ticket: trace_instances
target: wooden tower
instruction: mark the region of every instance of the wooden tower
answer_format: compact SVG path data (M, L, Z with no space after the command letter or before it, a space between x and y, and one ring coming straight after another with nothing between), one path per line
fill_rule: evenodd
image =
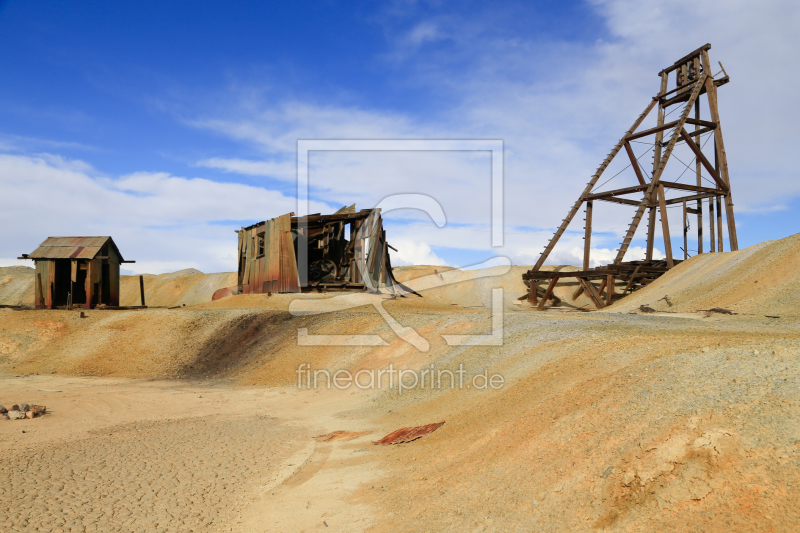
M698 253L703 253L703 200L708 199L709 252L723 251L722 208L724 203L730 250L737 250L738 246L727 161L717 103L717 88L730 80L720 62L720 71L724 76L716 79L712 74L708 51L712 45L706 44L659 72L661 82L659 92L604 160L547 245L534 267L522 277L530 283L528 300L543 310L559 278L576 277L581 285L573 299L585 291L599 309L613 301L616 280L628 280L623 294L634 290L652 281L679 262L674 256L668 221L668 206L678 204L683 206L683 259L687 259L687 221L689 215L697 215ZM592 213L595 200L635 207L631 222L612 264L590 269L590 254L592 231ZM539 271L543 264L575 216L585 205L584 270L576 272ZM610 163L624 148L636 179L633 186L600 192L595 191L599 180ZM677 143L686 143L695 157L693 173L696 184L665 181L661 178ZM645 260L622 262L637 229L647 214L647 243ZM635 154L631 143L648 144L642 140L652 138L653 167L651 173L644 168ZM665 260L653 260L657 210L660 214ZM639 131L639 127L652 110L657 107L657 127ZM713 164L703 151L702 135L713 138ZM701 120L701 95L706 97L710 120ZM668 108L680 104L684 105L677 119L667 122L666 117L674 112ZM539 280L551 280L546 290L537 292ZM599 291L591 284L591 279L602 280ZM666 192L679 191L679 196L668 198ZM670 90L670 76L675 82ZM603 287L607 292L603 300ZM686 131L691 124L693 131Z

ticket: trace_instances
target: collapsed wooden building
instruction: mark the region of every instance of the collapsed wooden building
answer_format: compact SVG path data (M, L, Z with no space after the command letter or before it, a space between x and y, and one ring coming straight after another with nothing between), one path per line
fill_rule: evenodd
M396 250L387 243L380 209L363 209L357 212L354 205L329 215L315 214L297 218L291 213L252 225L238 230L238 287L219 290L214 299L232 294L275 293L294 293L316 291L364 291L379 292L382 288L393 294L404 296L408 293L416 293L396 280L392 269L389 248Z
M135 262L124 260L112 238L108 236L99 237L49 237L30 254L24 254L17 259L29 259L35 262L35 309L74 308L90 309L100 305L119 306L120 264Z
M527 300L541 310L552 296L559 278L576 278L580 285L573 295L573 301L584 291L598 309L612 303L614 299L647 285L681 262L673 254L667 211L669 206L678 204L683 206L683 257L688 259L688 216L697 215L698 253L703 253L703 203L707 198L710 252L723 251L723 203L726 217L730 250L735 251L738 247L729 175L717 103L717 88L730 80L720 62L720 71L724 76L716 79L712 74L708 51L712 45L706 44L659 72L661 82L659 92L604 160L547 245L533 268L522 276L528 287ZM608 202L637 208L612 264L590 269L593 206L595 201ZM585 215L583 268L579 271L565 272L541 271L541 267L575 216L585 204ZM631 163L624 169L631 168L637 181L630 187L600 191L597 184L604 171L623 148ZM684 164L696 179L695 184L666 181L661 178L675 148L679 143L686 143L694 156L694 169ZM623 262L624 257L646 211L648 215L646 254L645 260ZM637 157L631 143L650 144L653 157L652 173L638 162L645 153ZM660 213L665 259L653 260L656 225L656 209ZM637 131L644 120L657 105L658 111L656 127ZM703 151L702 135L713 138L713 165ZM677 120L666 122L667 108L679 104L684 106ZM710 120L701 120L700 98L706 96ZM621 296L614 293L617 280L627 282ZM667 191L679 191L686 196L667 197ZM668 90L669 78L674 73L675 87ZM539 288L539 281L548 281L546 289ZM652 136L655 142L647 143L641 140ZM598 291L592 280L602 281ZM640 199L631 199L628 195L641 194ZM694 125L694 131L686 131L687 125Z

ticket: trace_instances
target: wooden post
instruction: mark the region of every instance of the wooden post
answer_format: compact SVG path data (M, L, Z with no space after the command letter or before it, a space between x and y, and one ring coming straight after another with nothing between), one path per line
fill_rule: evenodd
M530 284L529 288L528 299L529 303L534 306L538 304L537 294L538 286L538 280L530 280Z
M84 309L91 309L92 307L93 294L94 290L94 285L92 281L94 265L95 261L90 260L86 262L87 267L86 270L85 286L86 302L84 305Z
M697 233L698 235L697 254L703 254L703 236L702 199L698 199L696 202L697 216ZM701 170L702 166L700 158L696 156L695 158L696 164L696 182L698 187L702 186ZM699 98L695 103L695 119L700 120L700 103ZM694 59L695 72L699 73L699 58ZM695 131L699 130L701 126L695 124ZM699 144L699 137L696 138Z
M141 275L140 274L139 279L140 290L141 304L142 306L146 306L145 300L145 296L143 280L143 276Z
M663 237L668 268L672 268L674 264L671 246L671 240L670 236L666 203L664 189L663 185L659 183L657 187L657 191L661 217Z
M688 238L687 215L687 207L686 200L683 200L683 233L684 247L683 245L684 253L684 260L688 260Z
M732 252L738 250L738 241L736 230L732 196L726 155L718 110L717 90L713 80L710 76L711 68L708 52L704 50L702 54L703 70L709 75L705 80L705 84L712 121L716 123L716 127L714 130L715 146L715 150L719 159L720 172L720 176L726 185L728 189L725 199L726 215L728 227L729 239L729 245Z
M717 224L717 228L718 236L717 240L718 252L723 252L723 239L722 216L721 199L718 195L716 198Z
M545 294L537 306L538 310L543 310L545 306L546 302L552 294L557 282L559 278L552 278Z
M615 295L615 275L607 275L606 294L606 305L610 305L613 303L613 299Z
M584 250L583 269L584 271L589 270L590 266L591 231L592 223L593 200L588 200L586 204L585 237Z
M646 261L652 261L653 257L654 240L655 232L655 224L656 212L654 207L650 207L649 212L648 229L647 242Z
M652 261L655 234L656 214L654 207L650 207L649 212L647 240L647 245L646 260ZM660 163L662 153L663 131L656 132L652 175L655 175ZM662 73L661 78L660 94L666 93L668 84L668 73ZM657 126L663 126L665 119L665 109L659 104L657 120ZM648 202L652 204L652 198L648 198Z
M712 253L716 251L715 240L715 232L714 209L714 198L709 198L709 229L710 243L710 247L709 251Z

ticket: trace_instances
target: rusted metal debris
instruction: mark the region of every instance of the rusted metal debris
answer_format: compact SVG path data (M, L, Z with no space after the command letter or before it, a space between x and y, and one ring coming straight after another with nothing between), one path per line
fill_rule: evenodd
M237 294L255 294L363 290L378 292L384 288L396 295L418 294L395 279L391 264L388 245L379 209L364 209L356 212L354 204L329 215L315 214L297 218L291 213L238 230L238 286L218 290L211 299L215 300Z
M573 296L573 301L584 292L599 309L612 304L614 300L649 284L682 261L673 257L667 209L670 205L683 204L684 260L688 259L687 245L689 213L697 216L698 254L703 253L703 202L707 199L709 252L723 252L723 207L726 217L730 250L738 250L738 245L728 169L718 110L717 88L730 82L727 74L719 78L713 75L708 52L712 45L706 44L659 72L661 83L659 91L601 164L548 243L533 268L522 277L528 286L528 301L542 310L551 298L556 284L560 278L576 278L580 285ZM593 206L596 202L608 202L635 207L633 217L612 264L590 269ZM585 206L585 213L583 269L575 272L553 272L540 269L574 218ZM665 181L661 178L675 148L681 142L695 155L695 184ZM598 185L601 176L615 157L624 152L630 161L632 185L611 190L600 190L610 179ZM647 220L646 260L622 262L640 224ZM640 161L645 154L636 156L632 143L653 135L653 169L643 169ZM665 261L653 260L657 213L660 214L665 257ZM710 160L703 152L701 135L708 134L714 138L713 149L714 156ZM651 111L658 107L657 127L641 130L640 126ZM666 122L666 108L676 104L684 104L681 112L673 122ZM708 116L701 120L701 98L705 94ZM622 294L615 294L616 281L627 281ZM544 292L538 287L539 281L550 281ZM671 75L676 86L668 91ZM592 279L602 283L599 290L594 286ZM695 202L696 209L688 207L687 202ZM675 191L678 197L666 197Z
M321 435L313 438L320 442L329 442L339 440L350 440L359 436L365 435L371 432L368 431L354 432L339 430L327 434Z
M134 261L124 260L112 238L108 236L98 237L49 237L30 254L24 254L17 259L30 259L35 261L36 276L35 281L35 309L72 308L88 309L104 304L110 307L119 306L119 269L121 263L133 263Z
M736 315L737 313L731 310L723 308L710 308L712 309L708 309L698 310L712 313L716 313L730 315Z
M402 428L395 431L378 441L372 443L376 445L386 445L410 442L430 433L442 426L446 422L440 422L421 426Z

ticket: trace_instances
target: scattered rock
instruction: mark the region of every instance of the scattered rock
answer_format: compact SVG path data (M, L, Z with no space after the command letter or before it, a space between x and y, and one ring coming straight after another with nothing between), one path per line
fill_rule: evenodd
M20 405L19 409L20 411L25 412L30 411L30 405L25 403L24 403Z
M31 419L38 415L37 414L35 411L30 410L26 412L25 413L26 418Z
M639 310L645 313L652 313L656 312L656 310L646 305L641 305L639 308Z
M15 404L11 407L10 411L19 411L20 409L19 405Z
M0 420L8 420L10 419L8 415L9 414L4 413L0 413Z
M4 406L0 405L0 414L4 414L8 412L8 411Z
M34 405L30 408L35 412L36 412L38 417L39 416L44 415L46 412L46 406L38 405Z
M18 410L12 410L7 413L8 417L12 420L20 419L25 417L24 413Z

